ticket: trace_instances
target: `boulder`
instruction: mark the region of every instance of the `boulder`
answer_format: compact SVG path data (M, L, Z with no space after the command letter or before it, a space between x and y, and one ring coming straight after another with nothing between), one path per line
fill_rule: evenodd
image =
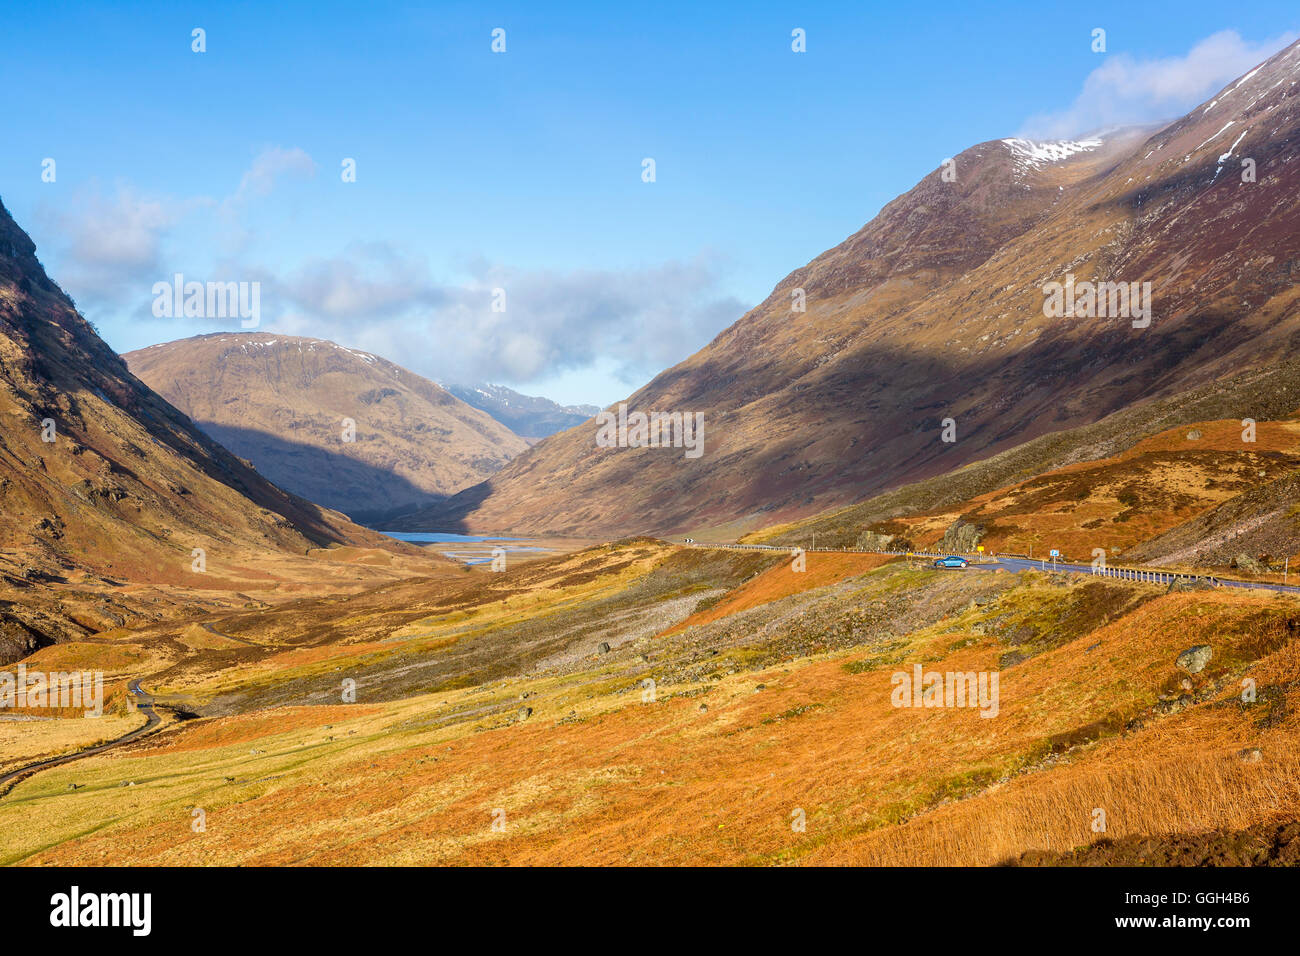
M1016 665L1028 659L1030 656L1018 650L1014 650L1005 653L1000 656L998 666L1000 670L1007 669Z
M1175 662L1177 666L1191 674L1196 674L1203 670L1212 657L1212 649L1210 645L1198 645L1187 649L1178 655Z
M1241 570L1253 573L1262 573L1268 569L1260 561L1246 553L1239 553L1232 561L1233 566Z

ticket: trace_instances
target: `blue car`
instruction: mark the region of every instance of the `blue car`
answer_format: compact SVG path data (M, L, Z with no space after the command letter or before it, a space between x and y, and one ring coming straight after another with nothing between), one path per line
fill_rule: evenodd
M956 568L963 569L967 568L969 562L962 557L949 555L935 560L933 566L936 568Z

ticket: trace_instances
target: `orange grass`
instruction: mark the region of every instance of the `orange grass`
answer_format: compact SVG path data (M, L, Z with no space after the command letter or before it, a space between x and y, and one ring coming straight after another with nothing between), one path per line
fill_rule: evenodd
M806 571L794 573L792 566L793 558L759 574L730 593L712 607L691 615L682 622L663 632L664 636L677 633L691 626L705 624L801 592L836 583L847 578L873 570L897 558L885 555L867 554L817 553L805 553Z
M1173 593L1155 599L1118 621L1002 673L1000 716L987 720L971 709L911 710L890 706L890 670L851 674L841 665L862 651L727 678L701 699L676 697L645 705L622 698L569 724L556 723L571 708L565 699L536 698L531 720L474 734L466 725L423 734L385 729L428 706L418 699L388 706L362 734L251 794L227 795L209 806L209 832L196 841L175 809L143 813L28 858L29 863L140 862L541 864L815 862L986 863L1034 847L1066 849L1088 841L1093 807L1107 808L1111 835L1251 823L1300 803L1292 721L1258 733L1255 712L1202 705L1123 737L1114 734L1130 717L1144 714L1175 672L1172 658L1190 643L1212 642L1220 661L1247 659L1284 612L1259 595ZM917 637L901 670L924 658L928 670L995 669L1000 648L993 640L948 652L955 635L938 630ZM1252 669L1262 689L1296 671L1295 650L1289 644ZM1102 736L1059 766L1039 765L1051 738L1078 740ZM137 772L162 769L177 751L158 740ZM1233 763L1236 748L1260 744L1269 756L1259 764ZM263 715L266 730L286 731L293 716L277 711ZM493 810L505 810L506 832L492 832ZM791 813L806 813L807 832L791 830Z

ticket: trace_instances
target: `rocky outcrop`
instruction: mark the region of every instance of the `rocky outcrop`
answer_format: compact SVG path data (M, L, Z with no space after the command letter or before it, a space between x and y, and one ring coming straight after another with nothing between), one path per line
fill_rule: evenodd
M985 533L985 529L980 526L958 519L947 530L936 546L936 550L948 552L963 553L974 552Z

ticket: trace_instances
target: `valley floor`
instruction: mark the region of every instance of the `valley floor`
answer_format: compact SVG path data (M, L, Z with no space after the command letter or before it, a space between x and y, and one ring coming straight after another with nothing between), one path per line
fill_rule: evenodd
M801 573L786 554L683 547L634 538L512 567L507 573L450 569L361 591L108 632L95 641L42 649L26 667L103 669L111 691L106 717L0 722L0 773L41 757L91 745L143 723L124 686L135 677L157 701L162 728L114 749L32 774L0 799L0 860L8 864L956 864L1192 861L1229 845L1220 862L1278 862L1295 855L1286 825L1300 810L1300 607L1294 597L1249 591L1186 591L1129 582L1001 570L936 571L886 555L810 553ZM997 697L978 706L899 706L899 674L909 678L920 672L997 675ZM1194 674L1174 663L1183 650L1209 644L1209 662Z

